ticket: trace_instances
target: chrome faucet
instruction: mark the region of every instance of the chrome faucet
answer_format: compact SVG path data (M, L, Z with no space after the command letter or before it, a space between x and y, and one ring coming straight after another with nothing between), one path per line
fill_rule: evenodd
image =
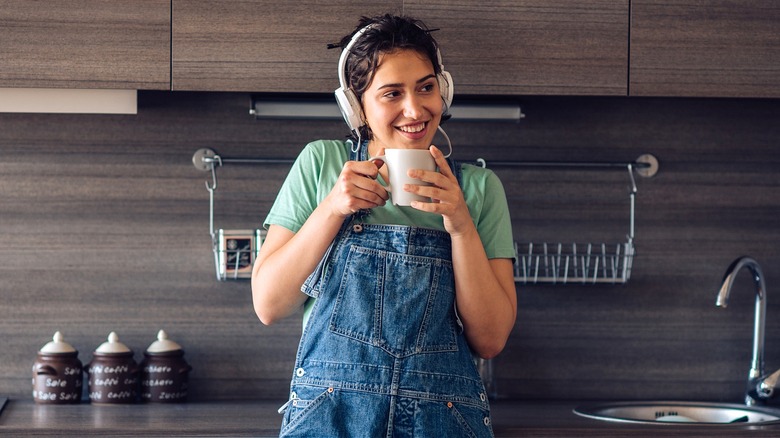
M724 279L716 300L716 306L727 308L729 296L735 277L744 266L751 272L756 288L753 348L752 360L747 382L747 388L745 398L745 404L751 406L760 403L767 399L771 398L780 378L780 370L766 376L764 365L765 328L766 306L766 290L764 276L759 264L753 259L749 257L740 257L731 264L724 275Z

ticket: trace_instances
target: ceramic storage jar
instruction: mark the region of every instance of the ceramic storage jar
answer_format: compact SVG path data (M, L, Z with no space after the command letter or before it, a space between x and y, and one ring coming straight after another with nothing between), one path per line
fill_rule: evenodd
M58 330L54 335L52 341L44 345L38 353L32 371L33 398L36 403L49 404L65 404L80 403L83 381L82 364L78 358L78 351L68 343L63 341L63 336Z
M124 344L120 342L116 332L110 332L107 341L100 345L93 354L93 358L86 368L89 378L89 396L92 404L123 404L135 402L138 394L139 368L133 357L133 352Z
M188 391L188 374L192 369L183 358L184 352L179 344L170 340L163 329L158 332L157 340L152 343L145 352L141 367L141 401L169 403L174 402L182 402L186 400Z

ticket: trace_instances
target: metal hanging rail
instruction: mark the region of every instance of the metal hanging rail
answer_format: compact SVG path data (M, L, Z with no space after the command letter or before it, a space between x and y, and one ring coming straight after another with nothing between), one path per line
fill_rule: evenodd
M295 161L292 159L284 159L262 158L224 158L220 157L217 159L204 157L203 159L204 163L213 163L218 162L218 164L232 163L235 164L259 164L263 165L268 164L291 164Z
M658 169L658 161L652 154L644 154L632 162L566 162L544 161L508 161L497 160L488 162L490 167L516 167L539 168L582 169L604 169L623 170L630 166L641 176L651 177L655 175ZM292 164L295 159L278 158L232 157L222 157L218 155L211 149L200 149L193 155L193 165L203 172L224 164L255 164L259 165L276 164ZM471 160L458 160L462 162L475 163L483 167L488 167L487 161L482 158Z
M644 154L635 161L631 162L559 162L537 161L491 161L489 167L506 167L539 168L570 169L620 170L624 170L629 167L637 171L640 176L654 176L658 168L658 163L654 156L648 154ZM487 162L483 158L479 158L474 160L483 167L488 167Z

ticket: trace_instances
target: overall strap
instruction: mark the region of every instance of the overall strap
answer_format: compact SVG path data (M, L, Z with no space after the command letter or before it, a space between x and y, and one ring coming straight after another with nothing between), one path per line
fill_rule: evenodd
M354 147L355 139L348 139L346 142L346 146L349 151L349 161L365 161L369 159L368 148L368 140L363 140L357 148ZM345 227L354 220L360 221L363 218L370 213L370 209L362 209L347 218L343 227Z
M316 299L320 293L319 286L319 281L323 274L324 269L329 260L330 256L340 237L355 219L360 219L371 210L361 210L354 214L346 217L339 230L320 261L314 270L305 281L301 290L308 295ZM349 161L356 161L366 160L368 157L362 158L367 152L367 141L363 141L361 147L353 148L355 140L349 139L344 143L349 153Z
M363 140L360 145L356 149L354 146L355 140L350 138L346 142L346 146L349 152L349 161L365 161L369 158L368 153L368 140Z
M456 178L462 190L463 189L462 172L462 164L459 162L451 158L447 158L448 163Z

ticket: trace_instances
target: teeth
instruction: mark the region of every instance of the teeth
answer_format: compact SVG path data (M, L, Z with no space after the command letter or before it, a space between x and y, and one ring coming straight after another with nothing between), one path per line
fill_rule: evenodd
M401 130L405 132L412 133L416 133L422 131L425 127L425 123L422 123L418 125L408 126L403 126L399 128Z

